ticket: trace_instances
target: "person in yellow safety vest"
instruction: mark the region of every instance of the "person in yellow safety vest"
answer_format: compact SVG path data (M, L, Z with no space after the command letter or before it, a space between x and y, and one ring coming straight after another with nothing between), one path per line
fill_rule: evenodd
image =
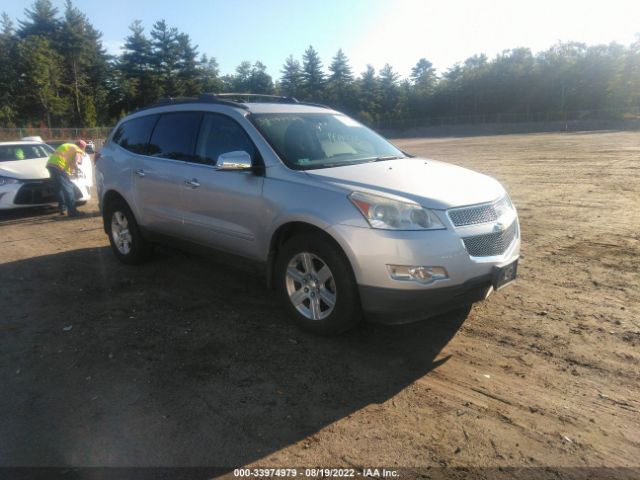
M75 144L71 143L65 143L58 147L49 157L46 167L55 183L59 204L60 215L64 215L66 209L70 217L77 217L83 213L77 210L74 190L74 186L69 177L75 173L79 164L81 164L85 149L87 144L84 140L77 140Z

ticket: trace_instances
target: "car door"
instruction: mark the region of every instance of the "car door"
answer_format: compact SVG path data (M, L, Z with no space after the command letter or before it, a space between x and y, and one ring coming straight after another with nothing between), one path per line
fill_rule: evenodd
M264 230L265 208L262 199L262 189L264 177L253 170L217 171L215 166L220 155L225 153L243 151L249 153L254 164L261 162L256 148L242 127L234 120L222 114L204 113L195 150L195 157L198 163L187 163L182 171L185 232L191 240L204 245L251 257L257 257L257 240L260 231Z
M161 114L156 123L149 142L143 155L135 156L133 172L136 204L142 217L142 225L155 232L175 236L183 236L183 183L181 170L185 162L192 159L194 146L202 114L201 112L174 112Z

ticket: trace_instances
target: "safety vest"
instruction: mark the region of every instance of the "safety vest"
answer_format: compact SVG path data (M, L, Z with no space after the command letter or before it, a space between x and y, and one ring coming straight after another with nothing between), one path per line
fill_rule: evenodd
M74 144L70 143L65 143L58 147L55 152L50 155L47 163L47 167L52 167L71 175L76 164L75 159L75 155L78 153L82 153L82 150Z

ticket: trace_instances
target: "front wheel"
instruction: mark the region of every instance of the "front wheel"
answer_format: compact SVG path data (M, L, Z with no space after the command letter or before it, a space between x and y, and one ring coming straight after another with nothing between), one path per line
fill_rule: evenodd
M129 207L122 200L114 200L108 204L104 212L105 224L112 249L116 257L122 262L126 264L136 264L140 263L148 258L150 249L148 243L143 239L134 216Z
M356 282L347 258L332 242L318 235L306 234L294 237L285 243L278 255L276 263L276 286L287 309L301 327L314 333L328 335L340 333L354 326L361 318L360 302Z

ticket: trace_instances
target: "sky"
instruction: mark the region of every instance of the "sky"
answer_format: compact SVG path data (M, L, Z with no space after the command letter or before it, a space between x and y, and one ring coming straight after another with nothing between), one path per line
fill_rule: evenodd
M103 44L110 54L118 54L129 32L128 27L136 18L142 21L148 32L155 21L165 19L167 23L190 35L200 52L216 58L222 74L231 73L242 60L261 61L267 65L269 74L276 79L287 56L292 54L299 59L310 44L319 52L326 69L340 47L348 57L355 74L359 74L371 63L377 70L389 62L404 78L409 76L413 65L424 56L441 72L475 54L486 53L490 58L506 49L528 46L534 53L545 49L560 41L576 41L592 44L616 42L628 45L640 37L640 0L534 0L484 0L474 1L452 0L192 0L108 0L73 0L75 4L103 34ZM24 18L23 11L33 2L0 0L0 11L6 11L14 21ZM53 5L63 12L65 0L52 0Z

